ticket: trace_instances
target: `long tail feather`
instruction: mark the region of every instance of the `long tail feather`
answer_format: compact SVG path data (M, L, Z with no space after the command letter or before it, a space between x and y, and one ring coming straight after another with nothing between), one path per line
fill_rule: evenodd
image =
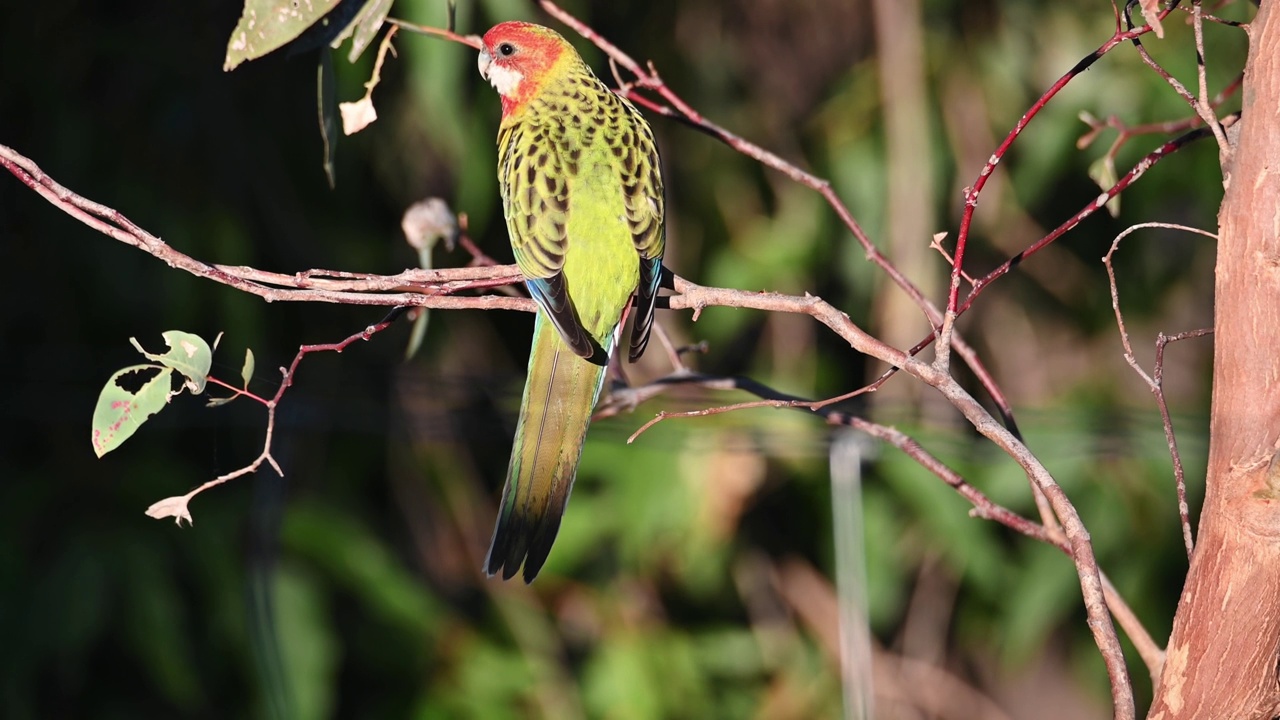
M525 389L500 509L484 570L491 576L500 572L505 580L514 576L522 564L525 583L532 582L545 562L555 538L569 498L590 419L605 375L605 367L591 363L570 350L548 319L538 313Z

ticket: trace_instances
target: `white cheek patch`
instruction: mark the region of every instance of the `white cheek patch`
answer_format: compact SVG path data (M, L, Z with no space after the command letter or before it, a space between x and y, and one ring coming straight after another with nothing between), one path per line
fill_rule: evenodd
M490 82L500 95L508 97L514 96L523 78L522 74L515 69L504 67L496 63L491 63L488 67L488 78Z

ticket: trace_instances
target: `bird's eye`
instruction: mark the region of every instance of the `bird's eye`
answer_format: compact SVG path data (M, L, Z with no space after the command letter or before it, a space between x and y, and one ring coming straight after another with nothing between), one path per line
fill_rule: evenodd
M498 50L499 54L504 57L508 57L514 54L516 50L515 46L510 43L503 43L499 45Z

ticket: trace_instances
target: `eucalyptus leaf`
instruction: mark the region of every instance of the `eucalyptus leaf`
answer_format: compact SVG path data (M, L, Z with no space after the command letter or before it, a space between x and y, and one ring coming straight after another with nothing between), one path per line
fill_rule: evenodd
M241 373L241 376L244 383L244 388L247 388L254 373L255 367L255 360L254 355L251 349L246 348L245 354L245 358Z
M335 49L349 36L354 35L351 49L348 55L348 60L353 64L370 45L388 14L394 0L368 0L361 9L354 20L334 41L332 45Z
M204 390L212 361L212 351L206 341L197 335L181 331L171 330L161 334L170 350L162 354L147 353L136 339L130 337L130 341L138 351L148 358L181 373L186 379L186 387L194 394L201 394Z
M224 71L230 71L245 61L259 58L281 47L300 36L306 30L317 23L337 5L340 0L309 0L303 3L296 0L246 0L241 18L230 38L223 67Z
M92 420L92 444L95 454L100 457L115 449L135 433L146 420L165 406L170 395L172 370L161 366L146 364L127 367L113 374L101 391ZM127 390L119 381L132 373L157 371L156 375L146 382L136 391Z

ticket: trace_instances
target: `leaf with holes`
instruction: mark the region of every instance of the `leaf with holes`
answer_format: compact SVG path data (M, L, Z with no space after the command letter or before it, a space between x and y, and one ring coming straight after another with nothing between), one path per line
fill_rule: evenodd
M212 360L212 352L207 342L199 336L189 333L171 330L164 332L162 336L170 349L165 354L154 354L146 352L134 337L129 340L138 351L148 358L177 371L185 377L185 386L194 394L201 394L204 390Z
M95 453L99 458L119 446L136 432L143 422L164 407L169 398L173 370L153 365L136 365L119 370L108 381L100 394L92 421L92 445ZM137 378L127 378L130 374L156 371L156 375L145 382L136 390L127 389L120 381L133 379L135 385Z

